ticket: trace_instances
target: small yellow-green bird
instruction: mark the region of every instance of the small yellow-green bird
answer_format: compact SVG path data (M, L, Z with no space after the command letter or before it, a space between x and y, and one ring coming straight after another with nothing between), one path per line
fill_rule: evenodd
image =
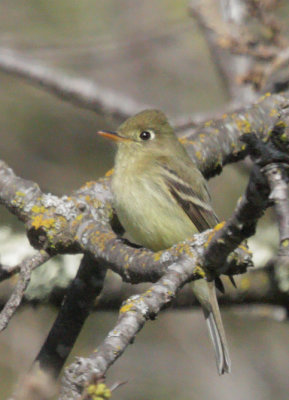
M163 112L156 110L146 110L128 119L118 128L117 132L99 131L98 134L109 138L117 142L118 146L112 180L112 190L114 198L114 206L119 219L125 230L136 243L154 251L166 249L177 243L189 238L196 233L213 227L219 222L210 204L210 198L204 178L175 135L172 128ZM203 309L215 351L217 366L219 374L230 372L230 361L224 329L216 296L214 283L203 279L192 282L193 290Z

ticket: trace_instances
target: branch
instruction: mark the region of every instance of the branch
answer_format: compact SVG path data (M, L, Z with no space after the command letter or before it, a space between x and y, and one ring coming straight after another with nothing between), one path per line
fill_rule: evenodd
M47 338L33 364L31 370L23 377L16 390L15 395L15 399L27 399L34 398L36 391L41 399L49 399L56 387L56 380L89 314L93 307L96 298L102 291L106 270L97 260L93 259L88 255L84 255L80 265L78 273L68 289L65 298L58 315L51 329Z
M109 367L124 350L144 324L147 319L153 318L168 301L168 294L176 295L176 291L185 283L191 279L183 269L183 264L179 262L177 278L183 277L184 281L179 281L180 285L176 287L171 285L169 273L172 266L168 268L168 272L163 276L157 284L162 283L162 278L167 283L161 293L164 295L160 298L154 294L155 285L141 296L136 296L123 305L120 312L128 315L128 320L121 315L115 328L96 352L87 359L80 359L67 370L64 379L61 400L67 399L67 391L69 387L69 394L73 399L77 399L85 386L92 384L93 380L101 379ZM252 174L245 194L236 209L233 216L224 227L219 230L219 226L215 227L213 239L208 241L207 249L204 253L204 262L199 265L205 265L223 263L232 249L238 245L241 240L253 234L258 220L266 207L271 203L268 197L270 192L266 179L261 174L264 168L260 169L260 165L268 165L271 160L286 161L289 157L272 147L270 142L265 144L251 133L243 137L249 145L249 151L256 163L256 167ZM152 298L157 301L156 305L146 301ZM283 125L282 135L287 125ZM196 272L199 267L195 267ZM171 291L166 292L167 288Z
M286 307L289 301L289 296L288 292L284 292L276 283L276 279L274 275L272 267L268 266L261 268L249 268L246 274L234 276L238 289L236 290L228 281L226 277L222 278L225 284L225 293L220 296L218 300L220 304L234 308L237 305L245 306L256 305L260 304ZM118 280L118 283L112 282L108 279L103 292L97 304L97 311L107 310L111 311L115 311L119 310L121 303L129 297L141 294L145 289L141 288L137 285L125 285ZM200 307L194 296L191 285L185 285L174 300L172 306L175 311L185 309L190 309L193 307Z
M271 192L269 197L274 203L274 208L279 229L279 248L277 256L272 259L271 262L274 267L274 276L279 289L285 298L288 292L289 275L288 277L289 259L289 202L288 179L288 164L276 163L272 163L265 167L264 168L264 172L268 180ZM287 300L287 311L289 314L289 304Z
M106 270L99 262L88 255L84 255L78 272L68 289L62 306L55 322L41 350L36 358L35 363L39 363L40 368L56 378L59 374L79 334L87 317L91 311L96 298L102 291Z
M118 238L111 228L112 209L111 204L111 194L109 186L109 178L95 183L89 183L70 197L64 196L60 198L42 193L37 185L15 176L3 161L0 165L0 200L25 223L30 241L37 248L43 248L52 254L69 252L71 253L88 251L93 255L100 258L109 263L110 268L122 276L124 280L134 283L158 280L164 273L169 264L178 260L182 252L192 253L201 251L196 240L181 245L177 245L168 251L154 253L145 249L137 249L125 243L122 239ZM288 103L287 93L282 96L266 96L257 104L238 113L234 113L221 120L207 122L197 131L199 142L194 142L185 137L184 142L189 150L193 150L199 164L208 175L217 171L221 164L219 151L224 156L224 163L243 157L246 153L245 146L238 141L241 133L255 129L261 138L267 137L276 125L285 124L284 111ZM205 162L210 158L207 154L213 154L213 162L217 154L219 164L209 169ZM198 239L200 243L206 242L206 234L201 234ZM225 138L224 145L218 148L221 144L223 137ZM201 128L209 134L200 133Z
M66 74L53 69L53 68L41 65L34 60L25 58L20 54L9 49L0 48L0 71L25 79L29 83L51 93L56 96L77 106L115 119L119 123L133 114L151 106L144 104L140 104L123 96L123 95L101 87L95 83L86 79L70 77ZM194 118L182 116L177 118L173 121L175 127L178 132L186 131L190 128L195 127ZM196 121L200 121L199 116Z
M60 199L56 196L43 194L38 190L34 191L34 183L16 178L9 169L11 182L17 181L21 188L20 192L13 186L14 193L10 190L5 204L8 208L13 206L13 211L17 214L16 204L19 204L19 216L25 221L30 241L36 248L43 248L51 254L64 253L89 252L92 256L102 259L115 272L121 276L123 280L131 283L154 282L161 278L170 264L181 258L184 253L193 257L197 254L201 254L202 245L206 242L209 232L205 232L195 236L189 241L175 245L171 249L155 253L143 248L139 249L128 244L114 233L111 227L112 210L111 205L111 193L109 189L109 180L103 180L93 183L89 183L70 197L64 196ZM7 168L3 163L3 171ZM247 261L243 260L246 266Z
M267 181L269 192L268 200L273 203L276 213L279 230L279 248L278 255L270 263L274 268L274 276L281 292L288 292L288 279L289 251L288 247L289 241L289 221L288 217L289 209L289 193L287 185L288 181L289 159L288 153L289 143L289 113L288 109L284 111L284 123L277 125L270 134L266 143L257 139L256 135L245 135L244 139L248 144L250 153L252 158L259 167ZM287 310L289 310L288 303Z
M210 270L211 273L215 273L216 269L221 268L221 273L224 268L225 263L228 256L243 240L255 234L256 226L258 221L261 217L266 209L270 204L268 197L270 192L266 181L258 169L254 168L251 174L245 193L239 201L235 210L230 218L220 230L218 225L215 229L217 231L208 244L204 253L205 267ZM244 249L246 252L246 248L244 245Z
M14 314L20 304L23 297L25 291L30 281L32 271L36 268L45 263L50 257L46 252L40 251L34 256L23 261L21 264L14 268L20 271L19 278L16 287L15 287L11 296L4 307L0 314L0 332L6 328L10 320Z
M81 78L71 77L51 68L42 65L15 52L4 48L0 48L0 70L11 75L25 79L28 83L41 88L64 100L68 101L76 106L93 111L99 114L115 118L117 121L121 121L149 106L140 104L125 96L112 90L105 88L87 79Z
M288 45L288 41L282 31L282 25L271 12L270 6L266 7L265 1L223 0L216 1L212 0L193 0L190 4L190 12L196 19L203 32L216 67L227 91L240 105L255 99L257 94L266 86L276 93L288 89L288 73L283 71L282 76L271 76L277 69L278 75L280 66L284 65L288 58L288 50L283 51ZM274 2L276 8L278 2Z
M278 52L275 59L268 65L262 70L260 85L263 92L267 92L269 91L274 92L278 92L288 90L289 80L288 68L287 68L289 60L289 47L286 48Z
M112 216L111 199L109 184L109 179L101 180L96 183L89 183L70 197L64 196L60 198L42 193L37 185L15 176L13 172L2 162L0 166L0 200L26 224L30 241L37 248L47 249L50 253L88 251L92 254L105 260L114 271L121 275L124 280L134 283L148 281L156 281L161 277L170 263L174 262L179 258L182 251L192 252L199 251L195 241L185 247L175 246L169 251L154 253L144 249L137 249L128 245L112 231L110 221ZM246 153L245 148L238 140L242 133L252 129L258 132L261 139L267 137L276 124L284 123L282 111L288 104L287 93L282 96L266 96L257 104L238 113L234 113L221 120L207 122L195 132L194 137L198 135L198 141L192 141L190 137L183 140L189 151L193 149L195 157L207 175L215 173L222 166L221 158L224 157L224 163L243 157ZM207 166L208 154L213 154L213 161ZM206 241L206 235L202 234L202 240ZM215 157L218 157L218 164L215 163ZM223 146L220 144L225 137Z
M252 61L250 57L237 55L231 52L222 44L230 38L234 38L237 41L244 37L244 28L247 15L247 6L239 0L228 1L202 0L192 0L189 6L189 10L191 14L196 20L203 33L208 45L215 66L222 80L224 87L231 98L239 104L245 104L256 99L256 95L250 86L240 86L237 81L237 76L246 74L251 67Z
M208 178L220 173L224 165L241 160L247 155L246 150L246 146L240 141L240 137L246 133L255 132L259 138L265 140L276 125L284 123L285 118L284 113L288 107L289 99L289 93L288 91L280 95L273 95L267 94L260 98L258 102L254 104L224 115L221 118L207 121L201 124L191 133L180 139L190 155L204 175Z
M289 197L287 181L287 173L285 173L286 167L288 168L288 166L275 163L272 163L264 168L264 172L268 180L271 192L269 198L274 202L274 206L277 218L279 228L280 244L280 256L284 251L289 243Z
M192 275L197 274L190 258L184 258L178 263L173 264L168 268L168 272L155 284L141 296L134 296L126 301L121 308L118 320L113 330L109 332L106 338L103 342L89 358L79 358L65 370L60 397L61 400L69 400L78 399L84 387L88 385L93 381L103 377L110 365L121 355L132 340L148 319L154 319L161 309L167 306L176 295L177 292L187 281L192 279Z
M221 255L218 262L226 260L225 268L231 274L243 272L250 266L250 258L246 249L237 249L233 255L228 256L231 251L236 248L241 241L253 234L255 223L264 208L268 205L267 198L269 192L264 192L258 187L263 182L252 175L244 200L237 209L232 219L221 231L219 226L214 229L202 233L165 251L154 253L146 249L136 248L117 236L111 225L113 214L109 177L95 182L89 182L71 196L59 197L42 193L36 184L18 177L1 161L0 166L0 198L2 203L25 223L30 242L38 249L43 249L50 255L61 253L85 253L95 261L103 263L121 276L123 280L131 283L148 282L157 282L149 292L132 299L124 306L116 329L123 329L115 341L120 347L120 353L111 354L111 348L115 342L112 333L101 347L101 359L96 355L89 358L89 366L96 360L97 367L94 371L97 377L101 376L109 366L126 347L129 342L143 325L146 319L150 318L170 302L177 292L187 281L204 277L204 272L211 271L213 254ZM263 98L260 103L237 114L233 114L215 123L224 125L224 132L212 130L213 122L207 123L205 127L215 140L213 145L208 142L209 138L199 132L201 148L205 155L203 167L210 151L214 154L212 146L226 133L228 139L220 150L229 159L242 158L247 152L245 146L237 142L240 134L249 129L247 121L252 118L252 125L256 126L260 138L269 137L276 127L283 126L285 132L287 95L281 96L271 96ZM56 352L61 338L56 332L73 310L70 305L67 310L63 309L38 359L43 362L48 358L51 367L58 371L65 359ZM67 339L69 343L64 352L65 357L82 324L76 323L75 333ZM238 143L241 149L236 157L234 143ZM214 270L214 276L226 271ZM84 315L88 311L90 302L87 302ZM233 126L223 121L234 120ZM76 279L73 284L78 291L79 288ZM99 369L99 361L103 360L103 366ZM80 370L74 370L74 379ZM219 151L214 145L214 152ZM268 111L264 117L264 110Z

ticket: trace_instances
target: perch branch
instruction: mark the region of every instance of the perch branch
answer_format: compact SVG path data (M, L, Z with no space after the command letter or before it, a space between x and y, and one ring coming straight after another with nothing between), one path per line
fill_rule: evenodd
M0 166L0 185L1 183L1 170L4 177L7 186L3 186L3 203L25 222L28 233L28 237L32 245L37 248L42 248L51 254L66 253L88 252L93 256L104 260L112 270L120 275L123 280L133 283L146 282L153 282L159 279L165 272L169 264L173 263L185 253L189 255L201 253L201 248L209 233L205 232L196 236L190 241L175 245L171 249L155 253L146 249L139 249L127 244L114 233L110 225L112 215L111 196L108 179L103 179L95 183L90 182L70 197L64 196L60 198L56 196L41 193L37 185L15 176L11 170L2 162L2 171ZM2 194L0 188L0 199ZM14 185L15 181L18 186Z

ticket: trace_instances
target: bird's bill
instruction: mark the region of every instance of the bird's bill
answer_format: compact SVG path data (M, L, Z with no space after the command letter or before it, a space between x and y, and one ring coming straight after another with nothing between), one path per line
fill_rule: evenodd
M110 131L106 131L100 130L102 131L97 131L97 134L110 139L111 140L118 142L122 142L129 141L131 140L127 138L122 136L117 132Z

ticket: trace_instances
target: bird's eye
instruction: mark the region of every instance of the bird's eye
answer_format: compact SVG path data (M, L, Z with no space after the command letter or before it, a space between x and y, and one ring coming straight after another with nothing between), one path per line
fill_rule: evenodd
M140 135L140 138L143 140L149 140L154 138L154 133L150 131L142 131Z

